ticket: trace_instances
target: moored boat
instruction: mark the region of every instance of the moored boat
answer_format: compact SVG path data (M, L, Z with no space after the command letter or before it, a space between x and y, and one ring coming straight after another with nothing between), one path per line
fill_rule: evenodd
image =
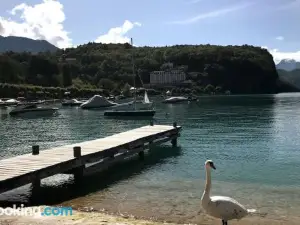
M3 106L14 106L20 104L20 101L19 101L15 99L9 99L5 101L0 101L0 105Z
M189 98L188 98L181 96L177 96L175 97L171 97L166 99L161 102L166 103L174 103L185 102L190 101Z
M13 116L21 116L25 115L40 116L48 116L53 115L56 111L57 113L58 108L43 107L39 107L35 104L29 104L31 105L26 105L18 106L9 112L10 115Z
M149 99L146 91L145 89L144 99L138 104L136 93L135 75L134 64L134 58L132 54L133 74L133 80L134 86L130 89L133 90L134 95L134 99L133 104L129 104L128 106L130 106L125 110L119 108L121 107L112 107L113 109L104 112L104 116L121 117L152 117L154 116L156 111L150 108L154 107L153 106L153 104ZM131 37L131 44L133 47L132 39Z
M133 102L119 103L121 104L114 102L110 101L104 97L99 95L95 95L87 101L80 105L81 108L84 109L101 109L114 108L118 108L123 109L128 107L133 104Z

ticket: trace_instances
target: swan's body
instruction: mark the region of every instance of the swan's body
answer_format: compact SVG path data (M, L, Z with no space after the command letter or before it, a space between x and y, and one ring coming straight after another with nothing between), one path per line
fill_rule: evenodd
M215 167L212 161L208 160L205 164L206 172L206 182L205 189L202 196L201 200L202 206L208 215L221 219L223 225L227 225L227 221L234 219L238 220L244 217L250 213L256 211L252 209L251 210L247 209L241 204L234 199L230 198L231 197L219 196L210 196L211 184L211 168L215 169Z

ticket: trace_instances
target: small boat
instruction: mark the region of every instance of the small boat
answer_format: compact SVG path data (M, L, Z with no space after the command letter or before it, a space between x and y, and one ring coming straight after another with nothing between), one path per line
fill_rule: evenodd
M99 95L94 95L94 96L79 106L83 109L87 109L102 108L109 107L117 105L117 103L108 100L104 97Z
M19 102L21 101L19 101L15 99L11 99L4 101L0 102L0 105L3 106L15 106L21 103Z
M166 103L174 103L185 102L190 101L189 98L187 98L182 96L178 96L176 97L171 97L166 99L161 102Z
M152 102L150 102L146 91L145 92L144 99L139 105L138 103L136 93L135 77L134 62L134 58L132 54L133 74L133 79L134 87L131 89L134 90L134 101L131 103L127 105L129 106L127 109L123 110L118 107L113 107L113 109L104 112L104 116L121 117L152 117L155 115L156 111L149 108L152 108ZM131 44L133 47L132 39L131 37Z
M61 104L63 105L61 106L79 106L83 104L85 102L83 101L79 101L76 99L65 99L67 100L63 100Z
M28 104L30 105L26 105L18 106L9 112L10 115L12 116L25 115L42 116L53 115L56 111L57 113L58 108L43 107L39 107L35 104Z
M126 117L153 117L155 115L156 111L154 110L123 110L125 111L117 110L108 110L104 112L104 116L108 116L119 117L117 116Z
M167 96L171 96L171 94L172 94L170 90L169 89L166 93Z
M114 108L118 108L123 109L128 107L133 104L133 101L124 103L118 103L110 101L104 97L99 95L94 95L94 96L79 106L83 109L99 109Z
M150 102L149 98L148 97L146 89L144 95L144 100L142 102L142 108L140 106L140 109L143 109L144 108L149 109L153 107L153 102Z

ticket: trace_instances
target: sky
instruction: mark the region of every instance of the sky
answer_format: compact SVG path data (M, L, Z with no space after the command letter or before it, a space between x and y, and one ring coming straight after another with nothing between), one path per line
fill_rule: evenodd
M116 43L130 42L132 36L135 46L162 46L180 44L205 44L228 45L239 45L246 44L264 47L273 55L275 63L286 58L300 61L300 0L132 0L128 1L120 0L13 0L7 1L1 0L0 5L0 36L21 36L36 39L44 39L61 48L75 46L89 42Z

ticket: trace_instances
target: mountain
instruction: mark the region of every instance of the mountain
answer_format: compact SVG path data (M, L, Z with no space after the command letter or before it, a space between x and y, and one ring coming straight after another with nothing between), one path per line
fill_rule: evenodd
M276 66L277 69L285 70L287 71L291 71L296 69L300 69L300 62L298 62L292 59L284 59L280 61Z
M6 37L0 36L0 53L3 52L11 51L16 52L29 52L33 53L51 51L49 52L54 52L58 50L59 49L55 46L44 40L35 40L23 37L10 36Z
M291 71L288 71L280 69L281 70L277 70L278 74L280 80L295 87L299 90L300 90L300 69L296 69Z

